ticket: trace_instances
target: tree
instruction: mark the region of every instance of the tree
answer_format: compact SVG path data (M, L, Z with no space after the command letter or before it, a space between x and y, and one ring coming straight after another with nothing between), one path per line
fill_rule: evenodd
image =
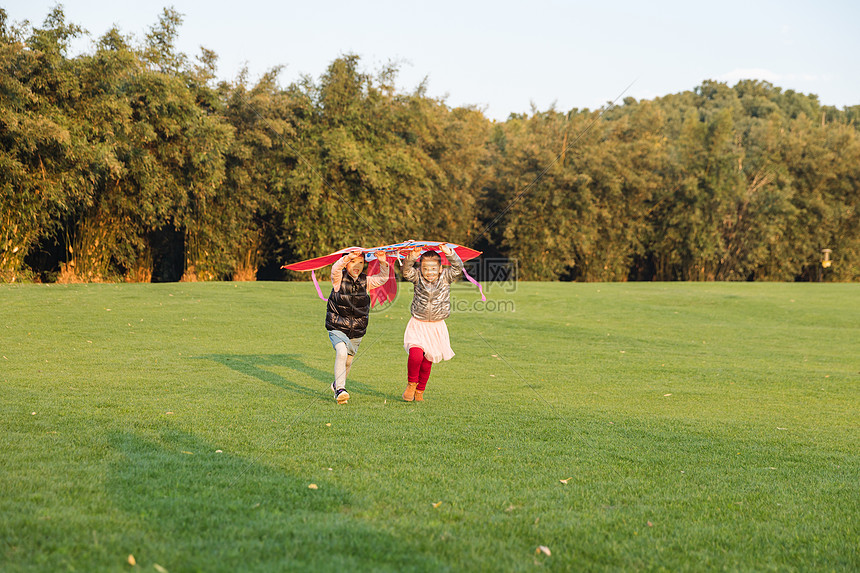
M91 158L90 150L80 138L80 126L68 112L69 103L79 97L79 87L74 63L64 58L68 42L82 32L80 28L66 23L61 8L57 7L51 11L42 28L33 29L25 41L26 30L8 26L5 11L0 10L0 145L0 271L4 280L14 280L22 271L25 258L44 236L57 229L59 219L76 205L87 200L91 191L85 168Z

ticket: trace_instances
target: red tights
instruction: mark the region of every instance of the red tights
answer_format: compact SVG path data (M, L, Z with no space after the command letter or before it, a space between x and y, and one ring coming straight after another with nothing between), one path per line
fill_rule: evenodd
M422 348L415 346L410 347L407 365L407 381L410 383L417 383L416 391L424 391L431 371L432 363L424 356L424 352Z

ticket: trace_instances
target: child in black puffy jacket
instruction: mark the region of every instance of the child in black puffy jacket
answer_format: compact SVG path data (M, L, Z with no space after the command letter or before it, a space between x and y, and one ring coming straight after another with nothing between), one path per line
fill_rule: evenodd
M380 272L368 278L364 272L365 258L363 252L355 251L344 256L333 264L331 272L332 290L328 298L325 324L331 342L336 353L334 370L335 379L331 386L338 404L345 404L350 397L345 388L345 381L358 348L367 329L371 300L368 290L382 286L389 278L389 269L384 251L374 253L380 262Z

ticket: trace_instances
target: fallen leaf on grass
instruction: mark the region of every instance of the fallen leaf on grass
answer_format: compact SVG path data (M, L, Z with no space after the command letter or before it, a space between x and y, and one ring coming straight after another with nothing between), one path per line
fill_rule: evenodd
M506 512L510 512L517 508L512 504L511 504L504 510Z
M136 565L136 561L133 555L131 554L129 554L127 561L129 565L134 566Z
M490 373L490 377L495 377L495 375L491 374Z
M328 427L332 426L331 425L331 423L326 423L325 425Z
M193 455L194 455L194 453L189 451L181 451L182 454Z
M569 477L565 479L559 479L560 483L565 484L567 484L570 479L572 479L572 477Z
M538 546L535 552L536 554L543 553L548 556L551 556L551 552L549 548L547 546L541 545L539 546Z
M440 507L443 502L441 501L430 504L434 507L432 508L436 508Z
M775 429L780 430L786 430L789 428L782 427L778 427Z
M308 489L316 490L319 489L318 485L313 483L312 483L308 485Z
M175 413L171 411L169 411L165 413L167 414L165 415L172 415Z
M219 449L214 452L216 453L223 453L223 451Z
M648 528L649 527L653 527L653 523L649 521L647 521Z
M662 395L665 397L667 397L672 395L671 393L667 393L667 394Z
M153 567L160 573L167 573L167 569L166 569L158 564L154 562Z

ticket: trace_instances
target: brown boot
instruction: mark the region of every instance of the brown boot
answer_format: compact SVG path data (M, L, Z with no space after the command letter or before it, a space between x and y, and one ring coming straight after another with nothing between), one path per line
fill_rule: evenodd
M414 400L417 401L424 401L423 396L424 391L420 389L420 391L416 389L415 393L414 394Z
M415 397L417 382L415 383L407 383L407 387L402 396L403 400L408 401L413 401Z

